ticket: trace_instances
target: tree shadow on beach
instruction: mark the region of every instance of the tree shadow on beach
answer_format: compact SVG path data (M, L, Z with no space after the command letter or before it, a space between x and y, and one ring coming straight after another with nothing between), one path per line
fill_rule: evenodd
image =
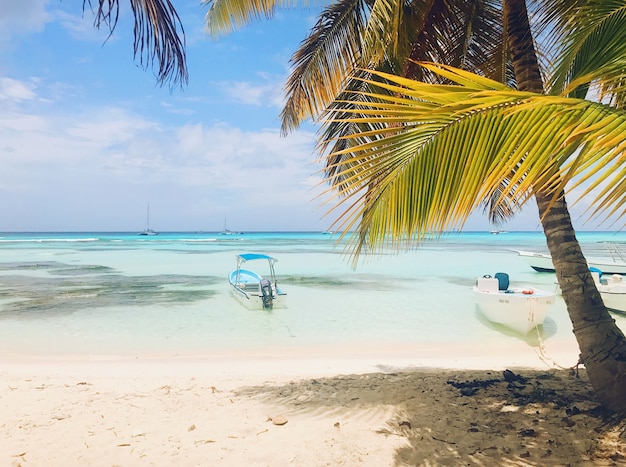
M474 465L478 466L615 465L626 462L626 424L620 419L603 410L596 401L584 371L564 370L506 372L433 370L417 370L311 379L276 386L270 385L241 388L237 394L282 407L288 416L327 416L337 427L346 423L364 423L380 437L402 439L403 443L395 452L393 464L404 466Z

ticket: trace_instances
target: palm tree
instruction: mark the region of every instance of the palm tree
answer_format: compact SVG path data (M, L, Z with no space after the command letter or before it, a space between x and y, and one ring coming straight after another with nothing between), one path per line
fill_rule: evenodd
M288 102L282 114L284 133L295 129L302 120L327 114L321 150L328 152L326 174L332 188L342 197L338 205L348 206L340 220L344 229L356 228L360 236L353 252L356 258L364 246L375 248L387 242L406 247L425 233L462 225L472 211L483 205L494 222L509 218L533 196L536 200L544 232L588 374L601 402L615 411L626 411L623 395L626 385L626 339L609 315L595 287L573 229L564 195L567 183L579 176L584 180L600 172L607 186L600 199L619 213L624 201L623 138L612 132L613 149L596 143L610 138L593 131L607 122L623 125L615 108L597 106L585 107L585 101L561 99L544 103L541 98L545 88L524 0L450 0L404 3L392 0L340 0L324 10L312 32L292 59L295 67L287 87ZM617 46L611 55L622 59L611 71L591 60L586 48L566 39L568 54L557 69L553 84L571 84L572 95L581 95L593 79L601 82L610 75L605 89L622 104L623 52ZM562 38L583 37L588 18L580 14L583 5L605 12L614 10L619 27L611 30L624 44L623 2L564 0L549 5L546 23L564 32ZM271 16L277 5L275 1L212 0L207 18L208 30L218 35L261 15ZM443 102L431 92L461 94L458 86L448 87L432 84L417 99L401 97L418 82L399 77L404 76L434 83L449 80L475 93L472 83L489 96L486 103L450 98ZM516 86L518 93L453 69L418 65L415 59L462 67ZM605 24L586 30L587 44L609 39ZM578 106L584 123L573 136L565 137L574 125L570 109ZM602 171L600 161L613 163L618 173L614 178ZM156 46L169 38L161 34L156 42L136 41L135 53L140 45ZM132 2L136 18L138 9L147 2L170 6L169 1ZM170 65L167 54L153 53L151 58ZM498 128L500 148L490 144L493 130ZM431 113L445 119L444 131ZM101 5L117 4L116 0L99 0ZM552 133L540 130L553 121ZM160 21L158 14L149 16L155 25ZM554 138L535 138L550 133ZM595 74L580 78L583 72ZM394 84L382 84L383 78Z
M371 2L340 1L325 10L315 28L292 59L295 67L287 85L288 101L282 115L284 133L296 127L304 118L319 117L326 109L331 117L325 122L322 149L327 151L326 178L341 197L346 210L340 219L343 230L356 228L360 236L353 253L357 256L365 246L374 248L388 242L398 247L420 239L424 233L462 225L467 216L482 204L495 222L513 216L531 197L535 197L548 246L589 377L602 403L618 412L626 410L623 394L626 389L626 339L605 308L593 282L574 231L564 195L566 183L582 173L585 179L601 171L600 156L618 162L619 176L604 175L603 180L612 182L603 203L621 209L624 191L623 157L619 151L595 148L591 130L580 130L584 138L564 138L573 121L558 129L562 138L549 139L546 131L529 132L529 121L513 126L511 117L496 112L496 121L475 116L488 111L476 106L459 115L446 113L444 130L433 128L433 113L453 104L437 102L430 106L410 98L411 106L421 110L407 115L406 105L395 104L403 90L382 85L367 76L380 76L381 69L435 83L439 77L465 83L469 78L463 74L454 76L431 67L417 67L411 59L427 58L441 63L456 64L515 85L527 100L543 94L545 87L524 0L505 0L501 2L424 2L419 5L380 0ZM249 20L255 7L242 2L214 0L208 15L209 30L220 33ZM554 2L546 13L547 22L556 18L568 33L590 20L581 14L580 2ZM570 81L580 75L586 57L572 44L569 63L560 64ZM537 116L532 123L542 129L549 114L555 123L558 106L550 107L552 114L538 104L527 114ZM472 54L473 29L483 32L483 56ZM489 146L495 128L504 128L502 148ZM263 14L270 15L276 4L265 2ZM593 110L608 120L610 109ZM363 10L369 10L370 18L363 21ZM506 37L503 48L496 47L502 37ZM237 15L224 15L229 6ZM369 69L365 72L354 72L358 66ZM566 83L562 72L555 80ZM598 5L607 14L606 1ZM588 81L575 89L582 93ZM524 140L521 135L543 136ZM444 137L454 128L454 138ZM574 15L575 23L566 23ZM351 78L344 84L347 72ZM598 31L588 27L587 33Z

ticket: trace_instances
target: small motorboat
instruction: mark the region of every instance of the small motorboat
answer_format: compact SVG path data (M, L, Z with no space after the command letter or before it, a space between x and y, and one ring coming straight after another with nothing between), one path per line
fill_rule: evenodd
M626 283L623 276L618 274L613 274L609 276L605 275L601 271L596 268L589 268L597 289L600 294L605 307L611 311L622 313L626 313ZM559 283L555 280L556 293L561 295L562 293Z
M264 254L249 253L236 255L237 267L229 275L229 281L233 295L248 308L257 309L264 309L268 310L277 307L281 307L285 305L286 294L278 287L274 267L277 259ZM242 266L246 262L255 260L267 261L269 269L267 278L258 273L247 269L243 269Z
M592 276L606 308L613 311L621 313L626 313L626 282L621 274L613 274L608 276L597 270L592 270Z
M533 269L538 272L555 272L554 266L550 255L548 254L524 251L517 251L518 255L522 257L529 265ZM619 258L610 258L586 258L590 268L595 268L600 270L607 274L626 274L626 263Z
M555 301L555 293L528 286L522 287L509 287L509 278L508 274L500 272L493 276L487 275L477 279L474 290L478 306L483 315L490 321L504 326L524 335L536 327L542 325L550 309Z

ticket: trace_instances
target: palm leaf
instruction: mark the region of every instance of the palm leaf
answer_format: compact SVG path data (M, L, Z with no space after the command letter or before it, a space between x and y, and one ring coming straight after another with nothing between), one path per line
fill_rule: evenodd
M550 83L555 92L570 92L575 97L585 97L590 87L595 86L599 100L611 102L614 107L623 108L626 103L626 76L625 69L626 43L623 39L623 32L626 28L626 0L593 0L584 2L553 2L550 11L552 16L559 19L556 23L554 47L558 47L558 60Z
M135 57L139 56L140 64L145 68L157 62L158 67L157 82L161 84L168 82L172 85L185 85L188 81L185 47L184 30L182 23L170 0L130 0L135 21L134 30L134 51ZM95 13L95 26L99 28L104 25L113 33L119 17L119 5L118 0L97 0L98 4ZM83 0L83 11L88 4L92 8L91 0Z
M626 142L623 137L626 127L626 114L605 105L579 99L520 92L488 79L450 67L422 64L431 70L465 85L431 85L380 72L368 71L376 79L364 79L373 89L379 85L381 92L360 93L361 101L337 102L325 125L339 123L371 124L367 131L338 138L348 142L344 148L325 155L336 175L329 180L344 204L351 207L339 220L342 225L356 227L360 235L354 247L355 257L366 247L387 245L408 246L427 232L438 232L461 228L473 210L490 205L493 218L503 220L517 212L537 191L552 193L554 197L582 183L592 183L586 195L596 188L603 187L592 201L592 215L616 213L622 217L626 187Z
M316 24L289 61L294 67L285 86L287 101L281 113L282 125L282 133L286 134L298 127L301 121L319 115L323 110L337 95L344 84L345 78L353 73L361 55L360 33L365 27L367 12L367 2L362 0L341 0L326 8L321 14Z

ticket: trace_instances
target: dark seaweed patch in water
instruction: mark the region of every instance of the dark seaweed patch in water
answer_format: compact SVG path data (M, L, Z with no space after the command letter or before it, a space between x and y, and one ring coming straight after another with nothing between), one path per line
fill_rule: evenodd
M51 271L52 274L59 275L73 276L80 275L95 274L114 273L115 269L104 266L97 265L95 266L88 265L86 266L67 266L55 269Z
M353 282L348 280L330 277L306 276L282 276L279 280L279 282L293 284L308 286L314 286L329 287L340 288L350 286Z
M192 303L210 298L219 292L211 288L224 280L214 276L159 275L155 276L124 276L112 274L98 275L82 275L69 278L49 278L18 276L2 276L0 288L0 300L15 300L0 306L0 317L30 316L34 317L62 315L88 308L101 308L121 306L145 306L169 304L173 306Z
M78 266L52 261L47 262L16 262L0 263L0 271L47 271L52 274L59 275L74 275L97 274L114 273L114 269L106 266L96 265L84 265Z
M356 274L351 276L333 277L326 276L322 277L316 276L283 276L279 277L279 283L288 284L301 285L309 287L336 288L353 288L359 290L393 290L398 289L399 285L403 280L399 278L394 284L390 284L388 280L380 276L369 274ZM407 284L413 282L413 280L406 279Z
M12 262L0 263L0 270L5 271L14 271L27 270L31 271L36 270L47 270L54 269L67 266L62 263L51 261L47 262Z

